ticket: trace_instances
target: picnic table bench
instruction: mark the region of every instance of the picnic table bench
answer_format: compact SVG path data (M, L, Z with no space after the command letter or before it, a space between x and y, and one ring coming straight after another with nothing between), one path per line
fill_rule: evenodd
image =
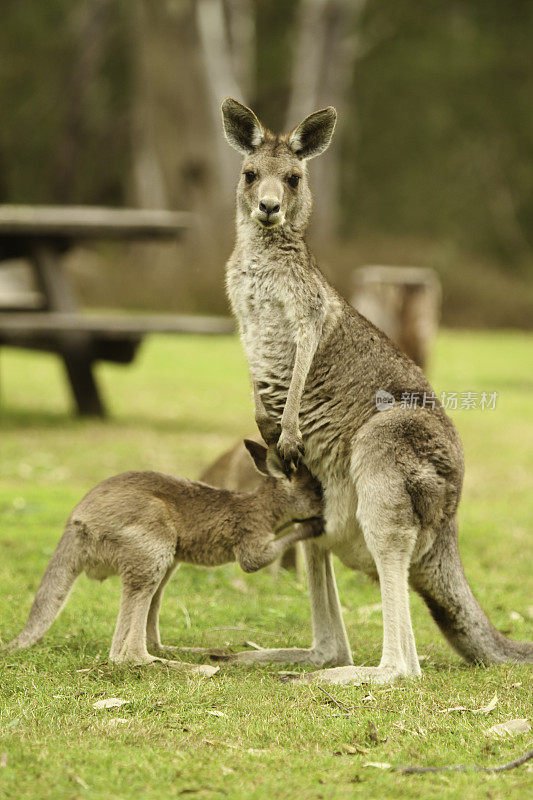
M0 205L0 266L10 259L25 258L31 265L39 292L37 298L13 293L0 293L0 345L10 345L55 352L62 358L79 414L105 416L105 409L93 371L93 363L99 359L128 364L132 361L145 334L153 332L214 334L230 333L234 328L231 318L176 315L84 314L80 313L73 286L64 268L62 257L70 248L82 242L101 240L156 240L177 238L191 224L191 216L185 212L87 207L37 207Z

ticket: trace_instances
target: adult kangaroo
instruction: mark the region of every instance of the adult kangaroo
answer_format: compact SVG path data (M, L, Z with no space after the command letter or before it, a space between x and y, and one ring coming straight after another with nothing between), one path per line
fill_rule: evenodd
M305 676L338 683L389 682L400 676L419 676L420 670L409 609L409 584L422 596L447 639L466 660L473 662L533 662L533 644L509 641L494 628L477 602L464 575L458 549L456 516L463 478L463 458L460 438L420 369L381 332L357 312L326 282L303 238L312 206L305 163L328 148L337 122L333 106L313 113L287 135L274 135L260 123L253 111L230 97L222 105L224 131L228 142L245 156L237 189L236 245L227 264L227 292L239 325L254 390L256 421L266 442L279 435L278 450L288 470L302 459L323 486L325 506L325 535L305 544L311 599L314 641L311 649L269 650L239 654L239 661L308 663L335 667ZM381 662L376 668L354 667L341 616L330 554L335 553L344 564L380 580L383 616L383 646ZM378 410L377 395L385 392L390 401L386 411ZM404 401L406 397L420 398L416 409Z

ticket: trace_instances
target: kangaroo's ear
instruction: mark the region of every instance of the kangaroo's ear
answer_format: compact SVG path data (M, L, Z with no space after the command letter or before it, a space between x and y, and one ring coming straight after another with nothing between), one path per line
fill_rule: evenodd
M258 471L262 474L268 476L270 475L267 465L267 448L261 444L252 440L244 439L244 444L252 458Z
M224 131L227 141L238 151L244 154L252 153L265 139L265 130L251 109L232 98L226 98L222 104L222 114Z
M334 106L330 106L306 117L289 135L288 141L289 145L297 157L303 160L314 158L326 150L330 144L336 124L337 114Z

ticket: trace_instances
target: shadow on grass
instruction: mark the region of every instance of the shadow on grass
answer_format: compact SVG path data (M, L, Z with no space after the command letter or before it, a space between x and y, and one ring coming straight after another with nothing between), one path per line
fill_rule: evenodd
M225 427L218 420L208 421L187 415L178 416L174 419L137 415L117 418L110 415L105 418L93 417L81 417L74 414L67 414L63 412L25 410L8 408L3 410L0 416L0 430L6 432L21 430L43 429L80 430L84 428L99 426L103 430L112 426L115 430L143 429L165 433L180 433L178 432L217 434ZM251 431L243 426L243 436Z

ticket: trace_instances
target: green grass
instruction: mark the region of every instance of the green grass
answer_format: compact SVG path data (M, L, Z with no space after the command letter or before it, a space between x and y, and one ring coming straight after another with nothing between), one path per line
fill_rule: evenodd
M323 798L526 798L532 777L525 767L497 777L477 774L402 776L364 764L488 764L507 762L531 747L531 733L495 742L483 733L491 725L515 717L531 717L531 670L526 667L473 668L463 664L447 645L417 597L411 600L419 653L425 655L422 681L389 687L332 687L331 696L349 707L343 714L318 687L281 684L275 668L225 667L211 680L194 679L163 668L115 668L106 661L118 606L119 584L116 578L99 585L81 577L63 613L40 645L22 654L0 654L0 796L19 800L83 798L269 798L274 797ZM238 436L253 430L246 366L236 339L150 338L133 367L102 365L99 371L112 414L106 422L72 418L60 367L51 356L4 350L1 355L2 397L0 444L0 637L5 643L22 628L35 590L71 507L97 480L124 469L153 468L193 477ZM516 639L532 638L530 536L533 513L532 336L521 333L444 333L438 339L431 368L436 391L499 391L497 410L453 412L465 446L467 471L461 513L461 548L467 576L495 625ZM162 613L162 640L172 643L241 647L248 639L268 646L307 645L310 631L307 589L289 573L274 579L267 571L248 577L233 565L209 572L183 566L168 587ZM381 641L381 613L360 614L358 608L379 602L378 589L361 576L337 565L339 584L350 639L358 661L377 664ZM129 702L118 709L94 711L93 702L104 697L121 697ZM496 709L487 714L445 711L458 705L477 710L498 694ZM343 746L355 744L367 754L343 754Z

